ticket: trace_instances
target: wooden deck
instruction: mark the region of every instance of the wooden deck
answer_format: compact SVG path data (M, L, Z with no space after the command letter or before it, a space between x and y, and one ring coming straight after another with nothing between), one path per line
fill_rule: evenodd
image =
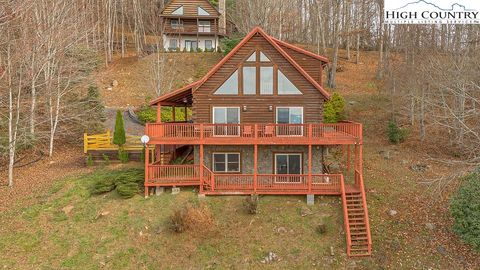
M149 144L194 144L217 145L272 145L276 144L285 145L327 145L350 144L361 143L362 137L362 124L351 122L344 123L328 124L321 123L319 124L218 124L176 123L151 123L146 125L145 132L150 138Z
M292 175L260 174L216 174L210 171L210 169L204 166L201 174L200 165L149 165L146 172L145 186L149 187L156 186L199 186L203 193L212 195L231 194L313 194L340 195L340 181L343 181L343 175L339 174L296 174ZM199 176L203 173L203 177Z

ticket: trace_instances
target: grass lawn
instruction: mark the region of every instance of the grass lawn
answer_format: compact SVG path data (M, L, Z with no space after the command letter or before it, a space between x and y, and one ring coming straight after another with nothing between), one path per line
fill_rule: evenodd
M238 269L255 268L261 266L274 269L309 268L344 268L348 263L345 253L345 237L343 233L343 222L339 197L318 197L316 204L310 208L311 215L301 216L307 207L304 196L264 196L260 199L258 215L249 215L243 205L244 196L222 196L199 199L194 190L184 188L180 194L174 196L168 192L145 199L139 195L127 200L120 198L115 191L102 195L90 196L89 189L95 176L104 173L102 168L93 173L77 178L59 181L37 204L24 208L12 209L0 215L0 266L9 269L96 269L100 268L115 269L198 269L210 268L219 269L231 268ZM213 215L215 222L211 229L203 228L175 234L168 227L169 216L175 208L188 203L206 203ZM260 262L271 250L280 259L267 265ZM323 221L327 226L327 231L324 235L317 232L316 226ZM335 256L329 254L332 246Z

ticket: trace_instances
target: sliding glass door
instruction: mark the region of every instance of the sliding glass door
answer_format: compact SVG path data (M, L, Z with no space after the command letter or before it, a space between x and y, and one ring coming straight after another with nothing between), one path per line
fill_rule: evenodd
M213 131L215 136L240 136L240 107L213 107L213 123L216 124L223 124L221 125L215 126Z

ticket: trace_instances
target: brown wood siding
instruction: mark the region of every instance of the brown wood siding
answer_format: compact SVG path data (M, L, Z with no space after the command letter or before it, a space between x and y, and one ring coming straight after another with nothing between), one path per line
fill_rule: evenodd
M173 28L171 26L171 21L178 21L178 19L170 18L166 18L165 21L166 23L164 29L164 33L196 33L198 30L197 21L196 19L180 19L183 23L183 27ZM215 24L215 20L211 19L200 19L200 18L197 20L201 21L210 21L210 32L199 32L199 34L214 34L217 30L217 25ZM218 25L218 21L217 19L217 23Z
M290 55L309 75L321 85L322 85L322 62L319 60L307 55L303 54L284 46L280 45L282 49Z
M267 41L262 37L257 35L253 37L214 74L199 88L193 93L193 108L194 122L203 123L208 123L212 121L212 107L217 106L236 106L241 108L241 122L246 123L275 123L275 107L284 106L298 106L304 108L304 123L318 123L322 122L322 117L324 96L309 82ZM219 87L238 66L257 46L269 57L273 60L290 80L302 91L303 95L244 95L233 95L229 96L225 95L213 95L212 92ZM243 111L243 106L247 107L247 111ZM273 107L273 111L269 111L269 106Z
M182 11L184 12L183 16L198 16L197 7L199 6L201 7L211 15L209 16L218 16L218 11L214 8L207 2L209 0L173 0L166 6L162 13L162 15L171 15L173 11L174 11L178 8L183 5L184 10Z

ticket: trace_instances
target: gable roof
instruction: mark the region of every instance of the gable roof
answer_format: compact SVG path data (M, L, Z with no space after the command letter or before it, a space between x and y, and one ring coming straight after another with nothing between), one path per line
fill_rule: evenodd
M319 55L314 53L299 47L291 44L284 41L279 40L273 37L271 37L273 41L282 46L284 46L295 51L305 55L316 59L319 60L325 64L326 64L329 62L328 58L324 57L325 56Z
M208 16L212 16L216 17L220 15L219 11L210 1L206 0L170 0L164 7L161 12L161 16L182 16L205 17L209 17L205 15L198 15L197 10L198 5L211 14ZM179 7L184 6L184 15L177 15L171 13L179 8ZM214 14L212 12L213 10Z
M306 72L295 60L286 52L280 46L272 37L268 35L259 27L256 27L235 47L218 63L201 79L199 84L196 85L194 91L197 89L214 74L218 71L223 64L224 64L245 44L256 34L259 34L265 38L275 49L297 69L304 78L308 81L327 99L329 99L330 95L324 88ZM304 50L292 45L290 45L299 49Z
M159 97L151 101L150 104L154 105L160 102L165 102L167 101L176 95L183 93L187 95L191 95L204 83L212 76L244 45L255 35L259 34L265 38L288 62L308 81L327 99L330 99L330 94L314 79L279 45L281 45L321 61L323 65L327 64L328 60L326 57L315 54L298 47L274 38L268 35L259 27L255 27L251 32L246 35L244 39L236 46L201 79L197 81L170 93Z

